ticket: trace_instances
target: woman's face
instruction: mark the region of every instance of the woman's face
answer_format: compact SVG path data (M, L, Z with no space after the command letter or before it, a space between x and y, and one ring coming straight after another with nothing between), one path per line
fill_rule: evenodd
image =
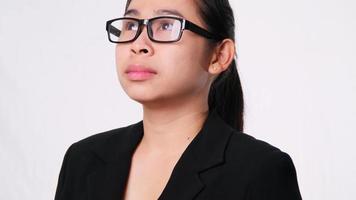
M145 27L139 37L131 43L117 44L116 49L116 58L117 74L121 85L129 97L143 104L155 103L174 102L202 97L202 95L206 95L209 90L211 75L208 71L212 50L209 48L207 39L188 30L185 30L181 38L178 42L170 43L157 43L153 42L148 38L147 31L147 27ZM168 10L175 10L182 14L185 18L202 27L208 29L200 18L197 6L193 0L133 0L127 10L133 9L137 10L138 14L131 14L126 16L146 19L164 15L177 16L175 15L163 13L157 14L157 11L161 9ZM125 72L130 65L142 66L150 68L156 71L156 73L145 79L132 78Z

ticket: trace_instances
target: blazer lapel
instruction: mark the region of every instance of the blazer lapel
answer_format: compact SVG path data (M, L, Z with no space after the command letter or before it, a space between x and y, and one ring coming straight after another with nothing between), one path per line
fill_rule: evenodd
M224 162L224 155L226 146L232 133L233 129L229 126L221 119L216 110L212 110L205 121L202 128L195 138L191 142L181 156L173 170L169 180L159 199L160 200L192 200L204 189L205 185L202 172L204 172L215 167Z
M202 172L204 172L224 162L224 152L228 141L232 133L233 129L222 120L215 109L210 111L208 116L204 123L202 128L183 153L174 167L168 182L158 200L189 200L193 199L203 190L205 186ZM119 129L103 143L97 145L93 150L99 158L105 162L105 165L100 167L93 173L88 176L88 188L90 200L116 200L121 199L125 189L131 163L131 159L135 149L141 140L143 135L143 120L127 127Z
M115 129L115 132L104 141L93 148L93 152L96 154L98 158L104 161L104 165L97 168L96 171L88 175L87 180L87 186L89 194L89 200L117 200L121 199L125 189L131 163L131 158L134 151L144 134L138 129L142 121L124 128Z

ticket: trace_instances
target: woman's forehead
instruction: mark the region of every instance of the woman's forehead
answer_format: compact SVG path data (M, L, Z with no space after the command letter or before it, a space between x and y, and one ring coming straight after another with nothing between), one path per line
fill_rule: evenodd
M125 15L129 16L138 17L143 17L163 15L174 15L185 18L191 19L197 17L197 9L195 4L195 0L132 0L125 14Z

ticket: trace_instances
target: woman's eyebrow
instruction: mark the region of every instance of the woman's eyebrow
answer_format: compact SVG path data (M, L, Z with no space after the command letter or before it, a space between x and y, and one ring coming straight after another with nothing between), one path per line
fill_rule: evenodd
M159 9L154 11L155 15L160 15L167 14L179 16L183 18L185 18L179 11L172 9ZM131 16L137 16L141 13L138 10L134 9L129 9L125 12L124 16L130 15Z
M135 16L139 15L139 11L135 9L129 9L125 12L124 16L129 15Z
M179 16L183 18L185 17L178 11L173 9L160 9L155 11L154 11L156 15L168 14L173 15Z

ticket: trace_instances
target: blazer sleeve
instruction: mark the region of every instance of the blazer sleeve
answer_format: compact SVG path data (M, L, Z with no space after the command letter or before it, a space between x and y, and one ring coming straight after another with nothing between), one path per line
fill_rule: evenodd
M73 145L71 145L67 150L65 154L63 159L61 168L59 174L56 191L55 194L55 200L64 200L63 195L63 194L65 183L66 182L68 178L67 179L67 174L68 170L69 162Z
M293 162L291 158L287 153L280 151L272 151L266 158L262 160L261 164L257 166L255 173L255 177L249 186L247 194L247 200L301 200L302 198L300 193L298 184L296 171Z

